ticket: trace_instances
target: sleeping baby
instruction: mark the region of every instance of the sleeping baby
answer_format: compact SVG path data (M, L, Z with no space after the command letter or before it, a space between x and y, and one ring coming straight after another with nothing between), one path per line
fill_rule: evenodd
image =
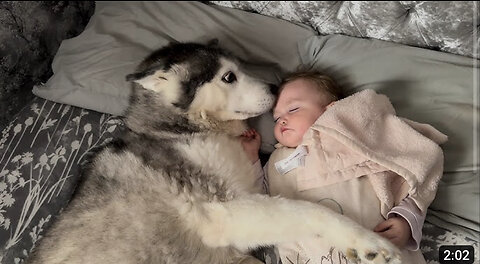
M321 204L352 219L389 240L402 250L402 263L420 264L425 262L419 248L426 211L435 196L438 183L443 172L443 153L438 144L445 143L447 137L429 125L397 117L394 109L387 97L368 89L344 98L342 92L332 79L318 72L295 72L281 82L279 96L273 110L275 123L274 134L279 143L263 169L269 195L306 200ZM277 245L282 263L347 263L347 258L321 238L312 237L298 242ZM249 130L241 137L243 146L258 171L262 171L258 156L260 136L255 130Z

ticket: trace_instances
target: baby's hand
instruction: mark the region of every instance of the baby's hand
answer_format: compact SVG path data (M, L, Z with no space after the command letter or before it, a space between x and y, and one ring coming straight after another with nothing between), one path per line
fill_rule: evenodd
M261 138L260 134L254 129L252 128L250 129L245 131L240 137L241 142L242 146L252 163L254 163L259 159L259 155L258 154L261 142Z
M404 248L411 237L412 236L410 227L408 222L404 218L400 216L396 216L388 219L384 221L379 224L374 228L374 232L377 232L381 236L389 240L394 244L401 249Z

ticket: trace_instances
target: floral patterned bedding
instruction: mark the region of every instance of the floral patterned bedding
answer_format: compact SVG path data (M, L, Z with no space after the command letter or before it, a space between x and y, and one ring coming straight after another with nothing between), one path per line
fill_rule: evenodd
M66 206L74 190L80 175L81 166L95 150L97 146L106 143L121 131L122 123L118 117L61 104L35 97L2 132L0 140L0 263L19 263L22 258L26 257L62 208Z
M68 202L80 177L81 167L96 150L120 134L124 126L121 118L84 109L54 102L36 97L3 129L0 140L0 264L20 263L25 258ZM421 249L428 263L438 263L438 248L442 245L462 244L475 246L476 258L478 260L478 237L452 230L444 229L427 222L424 226ZM272 249L256 252L268 264L278 263L275 253Z

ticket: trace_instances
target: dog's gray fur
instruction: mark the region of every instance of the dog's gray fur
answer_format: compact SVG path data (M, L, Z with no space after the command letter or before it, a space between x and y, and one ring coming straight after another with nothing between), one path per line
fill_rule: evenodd
M311 203L260 195L251 166L236 137L246 128L243 120L266 111L272 106L274 98L266 85L244 74L233 56L213 44L177 43L160 49L144 60L136 72L126 78L134 82L131 103L125 119L127 130L122 137L99 152L86 169L82 181L69 205L38 245L28 263L151 263L182 264L191 263L208 264L241 263L257 263L246 254L248 249L309 236L322 234L354 259L365 261L374 254L388 260L398 252L389 243L349 220ZM343 236L350 237L345 241L336 238L338 229L343 230ZM305 223L305 219L311 219L312 225Z

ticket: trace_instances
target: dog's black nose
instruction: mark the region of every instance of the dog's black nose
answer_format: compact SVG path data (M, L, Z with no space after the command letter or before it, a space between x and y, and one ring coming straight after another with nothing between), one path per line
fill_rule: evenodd
M274 95L277 95L278 94L278 90L279 90L278 86L274 84L268 84L270 92Z

